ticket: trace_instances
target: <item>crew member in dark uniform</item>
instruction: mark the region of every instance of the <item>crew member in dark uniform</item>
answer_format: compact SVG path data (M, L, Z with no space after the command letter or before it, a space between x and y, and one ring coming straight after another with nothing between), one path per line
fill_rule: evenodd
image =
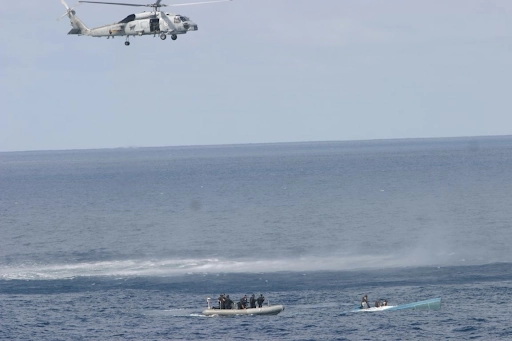
M256 308L256 301L255 296L253 293L250 299L250 308Z
M246 297L242 297L239 302L238 305L238 309L246 309L247 307L247 301Z
M260 295L257 299L258 307L261 308L265 299L261 293Z
M225 309L225 295L223 294L221 294L218 299L219 305L219 309Z
M232 309L233 305L233 301L230 299L229 295L226 295L225 304L225 309Z
M247 308L248 300L247 295L243 295L245 296L241 299L242 306L244 306L241 308L245 309Z

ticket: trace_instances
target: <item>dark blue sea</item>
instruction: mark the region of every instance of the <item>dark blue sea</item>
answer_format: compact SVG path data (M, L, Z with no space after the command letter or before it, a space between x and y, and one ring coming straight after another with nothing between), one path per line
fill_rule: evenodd
M0 153L0 340L454 340L512 340L512 136L492 137L178 147L18 152ZM237 300L245 294L263 294L271 304L284 304L285 310L276 316L203 317L207 296L215 299L224 292ZM391 306L439 297L443 298L441 310L407 310L372 313L343 313L356 307L365 293L371 301L386 298Z

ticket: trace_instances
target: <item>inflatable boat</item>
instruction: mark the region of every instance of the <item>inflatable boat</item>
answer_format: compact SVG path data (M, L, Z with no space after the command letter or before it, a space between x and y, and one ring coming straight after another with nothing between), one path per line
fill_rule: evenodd
M232 309L222 309L214 308L210 298L207 299L208 304L208 308L202 312L203 315L212 316L214 315L219 316L224 316L247 315L276 315L284 310L284 305L271 305L269 304L260 308Z

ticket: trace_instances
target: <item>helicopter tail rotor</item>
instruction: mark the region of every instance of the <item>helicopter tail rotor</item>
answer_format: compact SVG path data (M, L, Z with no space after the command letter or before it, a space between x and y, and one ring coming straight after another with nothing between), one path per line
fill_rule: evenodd
M61 0L61 2L64 6L66 9L66 10L70 10L70 8L67 3L63 0Z
M76 15L74 8L70 8L66 2L64 1L66 0L61 0L61 2L64 6L66 9L66 13L64 14L59 18L56 20L59 20L66 16L70 19L70 21L72 28L68 33L68 34L79 35L90 35L90 30Z
M75 15L77 13L73 10L81 4L79 3L78 3L72 8L70 8L68 4L67 4L65 0L61 0L61 2L64 6L66 9L66 13L65 13L56 20L60 21L63 17L68 16L71 14Z

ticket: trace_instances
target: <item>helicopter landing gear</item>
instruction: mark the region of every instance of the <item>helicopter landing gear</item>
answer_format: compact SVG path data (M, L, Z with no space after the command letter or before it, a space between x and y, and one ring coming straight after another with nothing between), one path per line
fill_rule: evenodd
M130 44L129 40L129 36L127 36L126 39L125 44L124 42L125 46L129 46Z
M165 33L161 33L160 35L160 39L163 40L165 40L167 37Z
M176 34L172 34L171 37L172 40L176 40L177 39L177 35Z

